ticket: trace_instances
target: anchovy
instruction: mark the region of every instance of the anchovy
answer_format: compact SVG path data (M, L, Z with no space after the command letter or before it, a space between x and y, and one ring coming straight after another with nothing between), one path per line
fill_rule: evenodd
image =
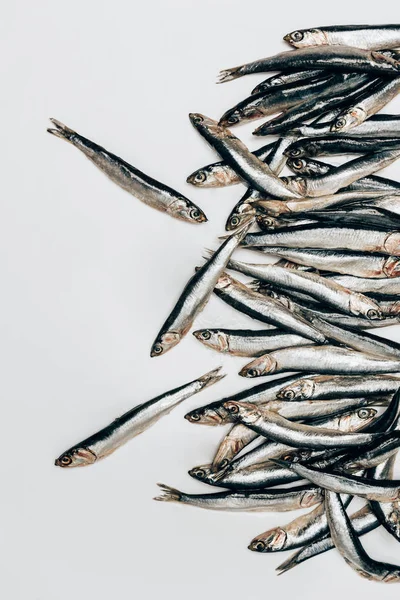
M372 207L359 207L345 206L346 209L338 210L313 211L303 218L296 213L283 215L278 218L262 214L256 216L257 223L261 230L275 230L291 226L291 227L300 226L313 223L314 224L320 223L336 225L340 225L353 226L357 228L363 229L400 230L400 218L394 214L384 213L379 210Z
M382 137L389 137L400 138L400 118L396 115L374 115L356 127L351 131L353 137L371 137L375 136ZM322 124L308 125L298 124L298 130L299 134L312 137L316 136L329 134L331 123L320 123ZM343 102L342 109L345 104ZM276 120L274 118L271 123ZM347 103L346 106L347 106L351 103ZM341 135L347 135L346 133Z
M327 271L361 277L380 278L396 277L400 275L400 260L396 257L389 257L378 254L367 254L359 252L351 252L315 249L300 249L276 246L278 247L264 247L260 250L265 254L277 255L281 258L292 261L296 263L313 267L318 270Z
M312 448L317 450L323 448L344 448L365 445L373 441L377 434L371 433L354 433L344 434L340 432L311 426L291 421L272 411L265 411L254 405L246 403L227 401L224 405L226 409L230 411L236 419L250 428L269 439L299 448Z
M167 392L151 400L136 406L132 409L95 434L75 445L65 452L61 454L55 462L56 466L65 467L76 467L89 465L111 454L121 446L150 427L184 400L221 380L225 376L219 374L220 367L189 383Z
M391 583L400 581L400 567L392 564L380 562L373 559L366 553L358 538L344 507L339 495L335 493L328 491L325 496L325 508L331 535L334 543L336 547L342 555L348 565L354 569L360 575L368 579L387 583Z
M316 47L300 49L288 52L283 52L271 57L262 59L236 67L224 70L220 72L218 84L250 74L262 72L275 71L318 69L337 70L347 72L351 71L384 74L397 73L399 69L399 61L389 55L377 52L348 47L340 47L331 46L322 48Z
M277 393L277 397L286 400L307 399L334 399L334 398L370 395L375 395L379 396L394 393L400 388L400 378L393 375L369 375L367 379L361 375L356 376L330 375L313 375L298 379L281 388Z
M305 421L309 422L317 419L329 417L349 412L350 410L360 409L371 404L377 405L381 401L377 399L353 398L344 399L326 400L293 401L277 400L272 400L258 405L259 409L261 413L273 411L287 419L295 421ZM383 401L387 403L387 398ZM370 414L368 410L366 414Z
M220 155L237 173L241 178L249 183L253 189L254 188L264 193L272 195L279 198L294 198L300 196L297 193L290 191L282 181L276 176L271 168L264 162L258 158L237 138L227 129L221 126L215 121L203 115L190 113L189 117L193 125L197 130Z
M287 72L272 76L263 81L256 86L251 93L256 94L263 91L285 88L302 82L324 78L326 77L326 71L314 69L314 70Z
M400 438L399 431L395 431L388 433L382 434L375 443L363 448L362 452L356 451L345 456L334 465L334 469L352 473L365 469L377 468L380 467L389 460L394 462L398 450L400 445Z
M336 92L342 91L346 86L346 78L341 75L334 76L328 75L325 79L302 83L296 86L268 91L261 91L246 98L224 113L219 122L221 126L231 126L248 122L281 112L293 106L306 101L327 96Z
M206 346L222 353L227 353L235 356L250 357L260 356L269 351L282 348L296 346L308 345L310 340L301 336L274 329L265 331L216 329L204 329L193 332L193 336Z
M388 81L383 82L379 87L375 89L366 97L356 102L339 114L333 122L330 128L333 133L346 132L351 130L361 124L387 105L390 101L396 97L400 90L400 78L396 77Z
M400 360L374 356L353 350L335 346L325 345L321 346L303 346L300 353L296 348L289 348L275 351L255 359L242 368L239 374L244 377L253 378L286 371L317 371L322 374L365 374L390 373L397 372L400 368Z
M232 491L209 494L187 494L164 484L158 484L163 494L153 499L159 501L180 503L205 509L239 512L270 511L284 512L313 506L323 501L323 493L320 488L304 485L287 490L273 489L266 491Z
M188 176L186 182L199 187L208 188L215 187L224 187L241 183L241 179L230 165L224 161L220 161L205 166L198 169ZM276 143L270 143L270 144L263 146L252 153L263 162L267 159Z
M350 289L356 292L364 293L372 293L375 295L393 295L395 296L400 294L400 281L396 278L378 279L364 278L347 275L327 275L326 278Z
M370 319L376 319L381 317L378 304L365 296L353 292L314 273L300 272L271 264L253 264L245 263L231 259L227 267L268 283L291 290L303 292L344 312L355 315L362 315ZM248 234L242 243L246 243L249 238L251 243L258 234Z
M400 25L381 25L377 26L369 25L339 25L337 26L324 26L316 28L297 30L285 35L283 39L295 47L300 48L311 46L333 46L337 45L354 47L369 50L378 50L396 48L400 47Z
M247 226L228 238L220 247L206 262L203 266L198 269L185 286L175 306L160 330L152 346L151 353L152 357L164 354L178 344L189 331L196 317L206 304L227 264L231 255L247 231Z
M362 154L395 148L396 149L400 147L400 139L394 138L356 138L344 136L332 136L311 138L305 138L293 142L285 152L286 156L291 158L314 157L321 155L349 154L354 153Z
M289 310L282 306L279 302L252 291L245 285L225 273L219 278L214 290L215 294L230 305L253 318L282 328L320 343L325 342L325 337L307 322L304 318L293 315Z
M398 500L392 503L381 503L374 501L370 501L370 505L373 512L380 524L382 524L389 533L398 541L400 541L400 504ZM393 455L388 458L386 462L381 464L374 469L373 476L376 479L380 479L391 478L396 458L397 456ZM390 475L389 476L384 471L389 471Z
M193 223L201 223L208 220L202 210L183 195L145 174L122 159L67 127L55 119L50 119L56 128L49 128L48 132L69 142L85 154L87 158L115 183L149 206L178 219Z

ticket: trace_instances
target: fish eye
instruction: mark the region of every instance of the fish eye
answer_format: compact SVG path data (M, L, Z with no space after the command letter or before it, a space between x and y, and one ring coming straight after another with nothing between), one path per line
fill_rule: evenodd
M358 417L362 419L365 419L374 415L371 415L371 413L370 409L362 408L357 413Z
M201 183L205 181L207 177L205 172L203 171L198 171L195 176L194 179L196 182Z
M230 221L230 225L234 227L238 226L240 222L240 218L236 216L233 216Z
M199 124L203 122L204 120L204 119L201 115L197 115L192 118L192 122L195 124Z
M337 119L335 124L336 128L343 128L346 124L346 119L343 117L341 117Z
M249 377L257 377L258 375L258 371L255 369L249 369L247 373Z
M198 219L200 217L200 213L199 209L195 208L193 208L190 212L190 216L194 219Z
M262 215L258 215L260 216L257 216L257 222L262 224L265 227L273 227L275 222L274 221L271 217L266 216Z
M203 333L202 331L201 338L205 340L209 340L211 337L211 332L207 330L206 329Z
M289 183L289 179L286 177L281 177L281 180L284 184L288 184Z
M259 541L252 543L251 546L252 549L258 552L262 552L264 551L266 547L265 543L261 541Z
M293 454L287 454L282 456L282 460L288 462L293 462L295 457L294 456Z
M163 348L161 344L155 344L153 347L153 352L156 354L161 354L163 352Z
M302 169L304 165L303 161L299 159L294 159L296 160L291 161L291 163L290 163L293 168L298 170Z
M194 421L198 421L200 420L200 416L199 413L195 412L190 415L190 419Z
M286 390L283 395L285 399L291 400L295 398L295 394L294 390Z
M293 41L298 42L303 40L304 36L304 34L303 33L299 31L294 31L291 36L293 40Z
M290 151L290 156L295 157L300 155L301 154L301 150L299 148L295 148L291 150Z
M230 124L234 124L238 123L239 119L238 116L232 115L227 119L227 122Z
M204 470L200 469L196 469L193 473L198 479L204 479L206 476L206 474Z
M60 461L62 465L67 466L71 464L72 462L72 458L70 456L66 455L64 455L61 459Z
M236 405L232 404L226 409L232 414L238 414L239 412L239 407Z
M374 309L370 309L369 311L368 309L367 315L366 315L368 319L378 319L380 316L378 311Z
M227 459L223 459L220 464L219 466L221 470L222 469L229 465L229 460Z

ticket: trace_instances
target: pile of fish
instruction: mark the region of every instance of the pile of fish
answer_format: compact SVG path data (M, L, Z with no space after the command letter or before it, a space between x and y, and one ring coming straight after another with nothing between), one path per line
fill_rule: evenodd
M312 511L254 537L248 548L265 553L296 550L277 570L284 572L317 555L336 547L350 567L367 579L385 582L400 581L400 566L380 562L367 554L358 538L381 525L400 542L400 482L392 478L400 440L400 345L366 330L400 323L400 183L375 174L400 158L400 116L376 114L400 92L400 25L380 26L340 26L294 31L284 37L295 49L220 72L220 83L255 73L279 72L258 84L249 96L225 112L219 122L199 114L189 114L193 126L217 152L221 160L196 170L186 181L198 187L223 187L245 182L247 190L227 218L226 229L229 233L191 277L155 339L150 352L153 357L163 355L183 340L213 292L223 301L261 324L254 330L213 327L192 332L208 349L249 359L238 375L249 378L286 374L193 410L184 417L192 423L214 426L231 425L209 464L190 469L191 477L224 490L215 493L187 494L160 483L162 493L156 500L181 503L214 510L282 512L312 507ZM85 466L104 458L193 394L223 378L219 368L196 380L135 407L106 427L63 453L55 463L62 467ZM202 210L181 194L160 183L54 119L51 133L72 143L117 184L152 207L189 222L200 223L207 220ZM271 117L253 132L258 136L275 135L272 142L252 152L227 128L265 117ZM279 261L244 262L232 258L238 248L248 249ZM352 513L346 510L354 497L366 500L364 507ZM325 161L325 157L357 155L338 166ZM228 270L250 277L247 284L231 275ZM282 177L285 166L294 174Z

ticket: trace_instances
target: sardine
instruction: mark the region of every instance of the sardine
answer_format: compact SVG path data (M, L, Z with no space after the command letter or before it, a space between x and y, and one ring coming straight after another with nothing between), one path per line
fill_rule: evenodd
M367 379L361 375L355 376L333 375L313 375L298 379L281 388L277 393L277 398L288 400L303 399L334 399L334 398L370 395L384 395L396 392L400 387L400 378L393 375L369 375Z
M400 47L400 25L350 25L324 26L316 28L297 30L285 35L283 39L296 48L302 48L312 46L333 46L337 45L354 47L369 50L378 50L396 48Z
M284 87L288 87L303 82L323 78L327 75L325 70L315 70L297 71L289 72L271 76L257 85L251 93L256 94L262 91L280 89Z
M324 137L308 138L303 138L292 143L285 152L286 156L292 158L315 157L321 155L352 154L353 153L363 154L372 152L376 153L383 149L400 148L400 139L394 138L361 138L351 137L351 131L349 136L337 136L333 135Z

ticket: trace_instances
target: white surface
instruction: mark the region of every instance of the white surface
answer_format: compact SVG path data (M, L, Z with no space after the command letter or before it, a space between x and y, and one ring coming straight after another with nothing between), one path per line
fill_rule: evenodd
M2 285L0 318L2 425L1 442L0 596L9 600L98 600L142 598L230 598L298 597L299 589L308 599L346 597L359 591L364 599L398 597L399 587L371 584L356 576L333 551L278 578L273 570L288 554L256 555L245 548L253 536L272 526L290 520L292 515L255 515L221 514L152 501L158 480L189 491L209 490L187 476L187 469L210 460L223 430L192 426L182 416L190 409L252 384L235 375L243 361L219 356L200 345L191 335L163 358L148 358L152 341L205 248L215 245L229 211L245 189L241 186L222 190L196 190L185 183L186 176L198 167L217 158L192 128L186 114L195 110L216 117L250 91L261 77L250 77L220 86L214 84L218 70L285 49L281 37L295 28L343 22L391 22L398 16L389 3L291 2L193 0L50 2L25 0L3 4L1 21L2 149L0 252ZM59 470L52 463L59 454L137 403L202 374L221 363L230 375L224 382L189 400L166 419L103 462L85 469ZM77 150L45 133L51 115L197 201L211 219L207 225L190 226L151 210L107 180ZM249 321L213 297L195 326L240 326ZM400 564L400 547L384 531L369 535L365 545L374 555ZM251 127L236 130L254 147L262 144L250 136ZM398 165L390 173L400 177Z

